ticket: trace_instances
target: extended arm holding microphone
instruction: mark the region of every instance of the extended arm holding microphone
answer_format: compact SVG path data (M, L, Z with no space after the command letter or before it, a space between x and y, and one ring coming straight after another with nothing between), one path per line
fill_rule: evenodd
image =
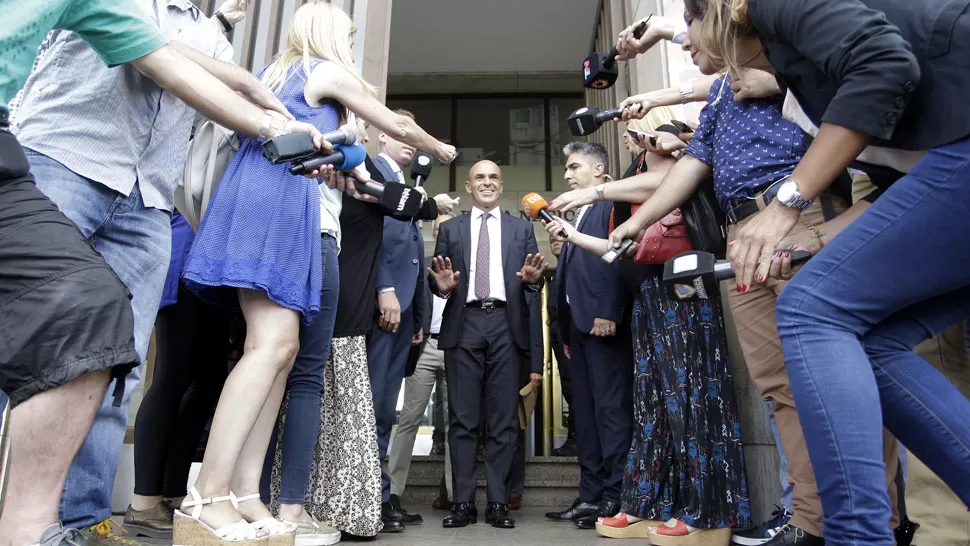
M457 155L456 149L452 146L439 141L430 135L411 119L392 111L379 101L374 93L369 89L351 72L335 63L320 63L312 70L305 87L305 95L312 107L331 100L335 100L378 129L384 132L396 140L422 150L429 150L440 160L447 163L453 161Z

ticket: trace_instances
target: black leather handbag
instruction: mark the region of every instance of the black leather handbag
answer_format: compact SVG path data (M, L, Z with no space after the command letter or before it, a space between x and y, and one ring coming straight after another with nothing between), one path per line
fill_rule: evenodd
M713 178L708 178L681 208L692 250L712 253L719 259L725 259L727 242L726 225L726 218L716 198L714 189Z

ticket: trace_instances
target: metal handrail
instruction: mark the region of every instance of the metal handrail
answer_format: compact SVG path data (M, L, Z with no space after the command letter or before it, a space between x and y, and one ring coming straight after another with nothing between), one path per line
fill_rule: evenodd
M9 475L8 468L9 464L10 446L9 422L10 418L10 399L6 398L3 411L0 417L0 513L2 513L4 504L6 487Z
M549 283L544 283L541 293L541 307L543 343L543 372L542 393L543 415L542 440L543 454L547 456L551 455L553 444L554 431L553 404L553 363L550 339L550 328L548 322L548 311Z

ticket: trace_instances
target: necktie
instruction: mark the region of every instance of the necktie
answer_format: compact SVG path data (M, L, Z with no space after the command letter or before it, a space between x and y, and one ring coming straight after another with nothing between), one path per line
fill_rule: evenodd
M477 250L476 263L475 296L479 300L487 299L490 293L490 270L489 265L490 243L489 232L487 226L487 220L491 217L490 213L486 213L481 216L481 223Z

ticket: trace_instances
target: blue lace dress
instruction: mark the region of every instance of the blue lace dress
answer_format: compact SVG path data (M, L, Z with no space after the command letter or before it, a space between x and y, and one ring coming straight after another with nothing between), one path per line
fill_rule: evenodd
M272 165L261 154L262 139L245 138L212 197L187 260L183 275L186 285L203 299L212 303L237 308L236 288L244 288L265 291L271 300L284 307L300 312L304 323L308 324L319 310L322 278L320 215L320 187L317 180L290 174L287 164ZM340 111L335 103L313 108L306 101L304 95L306 76L302 63L296 63L277 95L297 120L313 124L322 132L334 130L339 126ZM314 60L311 66L324 61Z

